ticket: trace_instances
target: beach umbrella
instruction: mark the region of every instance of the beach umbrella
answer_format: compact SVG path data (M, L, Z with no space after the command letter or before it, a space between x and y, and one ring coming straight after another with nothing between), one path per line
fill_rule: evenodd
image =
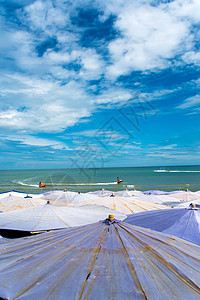
M10 194L10 190L9 192L4 192L0 193L0 199L3 198L4 198Z
M143 193L139 191L133 190L130 191L126 189L126 190L123 191L119 191L114 193L116 196L127 197L139 196L139 195L143 194Z
M12 191L4 192L5 193L0 193L0 201L3 197L4 198L8 196L11 196L23 198L27 197L27 195L32 198L41 198L41 195L43 194L28 194L26 193L13 190Z
M129 215L125 221L130 224L140 226L163 232L177 236L181 238L200 245L200 210L179 208L160 210L149 211L144 213L140 213Z
M135 197L130 198L124 197L117 197L113 196L115 197L103 197L99 199L92 200L88 200L88 201L82 203L82 205L94 204L98 205L102 205L106 207L108 207L114 210L121 212L125 214L130 214L139 212L144 211L159 209L165 209L168 207L167 206L151 203L146 202L135 199Z
M97 220L101 220L106 218L109 214L113 214L114 211L110 209L103 206L98 206L94 205L74 207L58 207L54 206L47 202L47 203L41 206L4 213L0 214L0 230L15 230L31 232L42 231L46 230L63 228L84 225L88 224L93 223ZM115 212L116 218L123 220L126 218L126 215L119 212Z
M184 202L185 203L182 202L177 204L176 207L177 208L189 208L191 205L192 204L196 206L198 209L200 206L200 199L196 199L196 200Z
M9 191L1 193L0 194L0 200L3 198L10 196L22 197L23 198L28 194L26 193L16 191L12 190L14 191Z
M106 221L106 223L99 222L85 226L59 230L21 239L2 242L0 244L0 297L4 299L54 299L114 299L118 300L125 299L188 299L195 300L199 298L200 290L200 247L196 245L172 236L131 225L123 222L117 223Z
M52 193L44 193L43 196L44 199L51 200L51 204L52 203L55 205L70 205L79 204L90 199L93 199L100 198L96 195L85 193L75 192L65 191L67 192L59 191L55 191Z
M86 194L82 193L78 193L72 198L71 199L71 203L76 204L81 204L87 201L93 200L91 201L100 200L101 200L101 197L97 196L98 195Z
M0 211L7 212L7 211L23 209L24 208L33 207L37 206L42 205L45 203L43 199L39 199L27 198L18 197L10 195L0 199Z
M93 194L99 196L97 197L102 197L109 196L113 194L113 191L105 190L106 189L103 189L99 190L93 192L89 192L85 194Z
M170 193L163 191L155 189L154 190L150 190L142 192L145 194L152 195L166 195Z
M173 194L178 193L182 190L178 189L180 190L177 190L173 191L167 193L169 194Z
M180 200L181 201L192 201L198 199L200 199L200 195L199 195L194 192L188 191L190 190L186 190L184 191L180 191L177 193L170 195L168 196L171 197L176 198Z
M51 204L58 206L74 206L73 202L72 204L72 199L78 194L77 192L65 191L59 191L55 190L57 191L49 191L45 193L43 193L42 198L46 200L50 200L51 202Z
M158 195L160 196L156 195L148 194L149 195L145 194L141 194L137 196L136 196L138 200L143 201L150 203L165 205L169 205L171 206L172 204L180 202L180 200L176 198L170 197L167 195Z
M43 196L41 197L47 200L54 201L60 201L65 202L69 201L72 198L77 194L76 192L66 191L56 190L52 190L54 191L49 191L44 193L40 196Z

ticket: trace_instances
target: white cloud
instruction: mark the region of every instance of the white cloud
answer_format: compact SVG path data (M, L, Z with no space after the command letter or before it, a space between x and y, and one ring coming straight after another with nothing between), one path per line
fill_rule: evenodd
M173 1L169 4L171 12L172 13L176 16L184 18L190 19L195 23L196 23L200 22L200 13L199 15L200 8L200 4L199 0L175 0L177 1Z
M189 51L182 56L183 61L185 61L185 63L190 64L200 65L200 52Z
M72 51L71 55L72 61L74 60L79 62L81 66L81 71L80 69L79 74L80 78L84 79L85 80L94 80L99 79L99 78L104 72L104 63L100 56L96 52L96 50L92 49L82 49L80 50L76 50Z
M79 44L84 28L79 28L70 22L70 12L75 13L80 1L75 1L67 5L62 1L56 1L53 6L52 1L42 1L38 0L18 11L18 17L24 26L18 27L9 27L5 19L1 18L1 36L5 37L5 44L1 42L0 49L5 57L9 57L9 63L5 60L5 68L0 75L0 88L4 103L1 103L0 124L1 128L21 130L28 130L33 133L40 132L61 132L67 127L72 126L78 122L84 117L88 117L101 104L110 103L116 105L122 104L133 97L133 89L122 86L118 83L114 85L115 78L120 75L125 75L134 70L144 71L161 69L170 66L170 59L188 47L189 35L190 24L199 20L197 10L199 6L198 1L174 1L170 3L163 3L157 6L150 6L148 1L126 2L120 0L101 3L95 2L106 13L100 17L103 22L111 13L116 16L115 28L120 32L120 37L105 45L109 50L111 62L93 48L84 48ZM41 58L37 56L36 46L51 37L55 37L59 44L57 49L48 49ZM186 63L192 62L198 64L199 54L191 51L182 56ZM90 87L89 80L97 80L104 77L105 79L101 86L94 85ZM71 63L80 66L80 70L70 69L64 66ZM144 95L148 99L156 99L156 92ZM90 95L87 91L97 91L98 87L101 92L97 95ZM161 96L169 91L157 91L157 97ZM140 88L137 83L136 88Z
M4 85L5 88L5 81L2 86L3 93L2 95L7 101L7 105L1 104L2 108L0 115L0 128L4 127L19 130L29 130L35 133L38 132L59 132L70 126L72 126L83 117L88 117L93 109L92 99L85 91L83 86L80 84L72 81L65 85L60 86L58 82L39 79L27 76L20 76L18 73L7 77L7 89L3 88Z
M30 22L32 28L35 29L41 29L51 34L55 33L56 26L64 26L68 20L68 15L66 11L63 11L61 7L56 6L51 3L51 1L36 1L26 7L24 13L27 14L29 22Z
M28 135L14 135L16 136L11 135L8 137L1 135L0 136L1 140L9 141L13 141L18 142L21 144L32 146L45 147L51 147L52 149L67 150L71 150L66 144L62 142L49 139L36 137Z
M181 109L185 109L199 105L200 105L200 95L195 95L195 96L187 98L181 105L177 106L177 108Z
M47 58L51 60L53 64L54 63L56 64L61 63L69 63L71 60L70 54L66 52L63 51L59 52L51 51L46 54Z
M113 63L112 65L108 67L108 74L115 76L124 75L129 73L134 70L153 70L166 68L170 66L169 59L173 58L181 49L181 45L187 37L189 33L188 24L182 20L172 15L170 11L166 9L166 6L162 5L155 7L148 5L139 6L134 4L133 4L125 6L119 14L115 26L122 33L122 37L115 40L110 43L109 48Z
M95 102L99 104L108 103L106 104L113 103L121 103L121 104L127 101L133 97L133 91L126 89L125 89L122 87L112 87L108 88L99 95L96 97Z

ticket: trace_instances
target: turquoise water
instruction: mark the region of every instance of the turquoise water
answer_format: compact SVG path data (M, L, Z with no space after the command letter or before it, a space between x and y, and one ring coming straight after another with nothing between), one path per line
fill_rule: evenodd
M114 191L121 190L126 188L130 189L147 190L156 188L161 190L170 191L179 189L183 190L187 188L192 191L200 190L200 166L175 166L171 167L146 167L114 168L92 169L86 169L82 170L76 169L61 169L39 170L14 170L0 171L0 192L3 192L15 189L16 190L29 193L40 193L52 189L58 189L62 190L66 188L72 191L77 191L84 192L96 190L103 188ZM47 187L42 189L38 187L38 182L43 182L47 184ZM124 181L119 185L114 182L118 176Z

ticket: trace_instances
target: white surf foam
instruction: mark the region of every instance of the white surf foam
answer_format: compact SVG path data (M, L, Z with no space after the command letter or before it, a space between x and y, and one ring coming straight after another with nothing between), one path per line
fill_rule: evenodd
M23 186L29 186L34 187L38 187L38 185L32 184L28 184L21 181L17 181L17 183Z
M154 172L160 172L175 173L199 173L200 171L198 170L154 170Z
M117 182L112 182L102 183L104 182L98 183L50 183L46 182L47 186L98 186L105 185L103 186L110 185L117 185ZM23 186L38 187L39 187L39 185L33 184L29 184L21 181L17 181L17 183Z
M72 186L97 186L106 185L110 185L117 184L117 182L112 182L108 183L78 183L74 184L70 183L66 183L65 185Z

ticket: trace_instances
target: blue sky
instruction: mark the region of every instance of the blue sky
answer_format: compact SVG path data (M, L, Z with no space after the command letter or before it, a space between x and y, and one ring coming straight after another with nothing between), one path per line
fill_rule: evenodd
M70 1L59 0L27 1L7 0L1 1L0 16L0 65L0 163L1 169L91 167L128 166L179 165L200 164L200 128L199 123L200 105L200 13L200 0L150 1L131 0L85 1L76 0Z

